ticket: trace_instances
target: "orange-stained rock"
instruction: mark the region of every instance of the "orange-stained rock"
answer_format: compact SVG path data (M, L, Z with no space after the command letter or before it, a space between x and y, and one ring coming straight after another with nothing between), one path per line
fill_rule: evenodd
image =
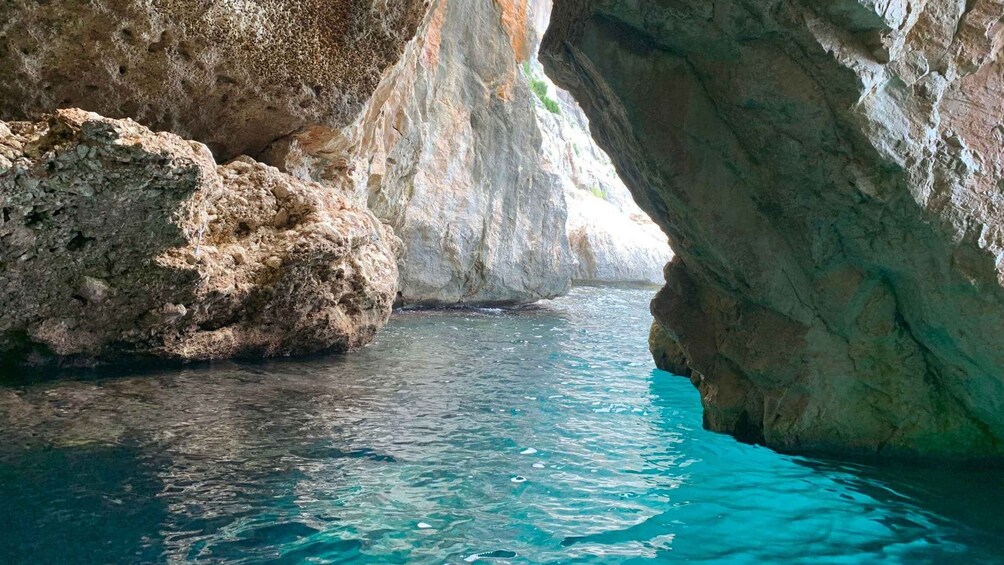
M512 49L518 61L523 61L532 55L531 50L531 41L529 36L532 31L530 20L531 14L527 0L494 0L501 11L501 22L509 38Z

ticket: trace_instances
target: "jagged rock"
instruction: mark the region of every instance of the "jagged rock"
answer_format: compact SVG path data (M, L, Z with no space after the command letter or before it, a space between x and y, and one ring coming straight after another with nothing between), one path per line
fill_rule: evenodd
M31 119L58 108L79 107L111 117L132 118L156 130L165 130L206 143L221 160L243 153L255 155L272 141L310 124L338 128L352 121L377 85L385 68L394 63L426 12L424 0L264 0L232 2L202 2L194 0L107 0L99 2L38 2L16 0L0 3L0 119Z
M678 339L701 389L707 427L787 450L983 456L1004 456L1004 289L1004 218L1001 197L1004 129L1001 2L844 1L831 3L750 0L637 2L558 0L542 50L547 71L582 103L601 146L611 155L640 205L666 230L677 257L667 269L667 285L652 305L658 322Z
M688 364L686 356L680 345L659 323L654 321L650 329L649 342L649 348L657 368L681 376L691 376L692 371Z
M61 110L43 123L13 122L0 126L0 290L5 302L0 314L0 359L17 363L88 363L154 356L184 360L247 356L272 356L354 348L366 344L389 317L396 286L396 239L378 220L347 197L313 183L302 182L244 156L218 167L206 146L166 133L154 133L130 120L111 120L80 110ZM288 219L279 227L272 219L282 209Z
M565 293L570 285L572 264L565 231L566 204L558 178L542 170L540 133L527 80L518 63L530 55L528 38L533 32L527 1L436 0L401 60L387 74L354 126L339 134L316 128L276 145L270 159L296 174L354 187L376 215L390 224L405 243L400 267L402 302L407 305L512 303L531 302Z

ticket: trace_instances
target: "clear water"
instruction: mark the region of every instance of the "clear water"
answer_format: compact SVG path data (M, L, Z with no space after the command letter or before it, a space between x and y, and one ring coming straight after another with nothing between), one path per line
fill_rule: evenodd
M782 455L701 430L698 395L685 379L652 370L646 347L648 290L582 288L537 310L399 314L374 346L351 356L258 364L232 363L157 374L58 382L0 389L0 563L190 562L383 563L634 563L680 560L738 563L892 563L997 562L1004 553L1004 483L996 470L944 470L840 464Z

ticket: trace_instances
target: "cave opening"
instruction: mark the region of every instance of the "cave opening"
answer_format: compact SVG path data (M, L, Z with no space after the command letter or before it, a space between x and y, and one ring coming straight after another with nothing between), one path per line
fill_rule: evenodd
M198 3L121 0L114 3L8 3L0 64L14 79L0 83L0 447L0 497L11 510L0 521L0 562L535 562L1000 561L999 390L1000 225L1000 18L992 3L760 2L752 0L421 0Z

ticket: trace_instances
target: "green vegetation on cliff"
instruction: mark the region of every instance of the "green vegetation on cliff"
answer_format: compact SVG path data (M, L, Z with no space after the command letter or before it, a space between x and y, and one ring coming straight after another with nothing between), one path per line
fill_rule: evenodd
M530 86L532 91L543 104L546 109L552 113L560 115L561 111L558 102L548 96L548 92L549 88L547 82L541 79L536 77L530 65L529 61L525 61L522 66L523 71L525 75L530 81Z

